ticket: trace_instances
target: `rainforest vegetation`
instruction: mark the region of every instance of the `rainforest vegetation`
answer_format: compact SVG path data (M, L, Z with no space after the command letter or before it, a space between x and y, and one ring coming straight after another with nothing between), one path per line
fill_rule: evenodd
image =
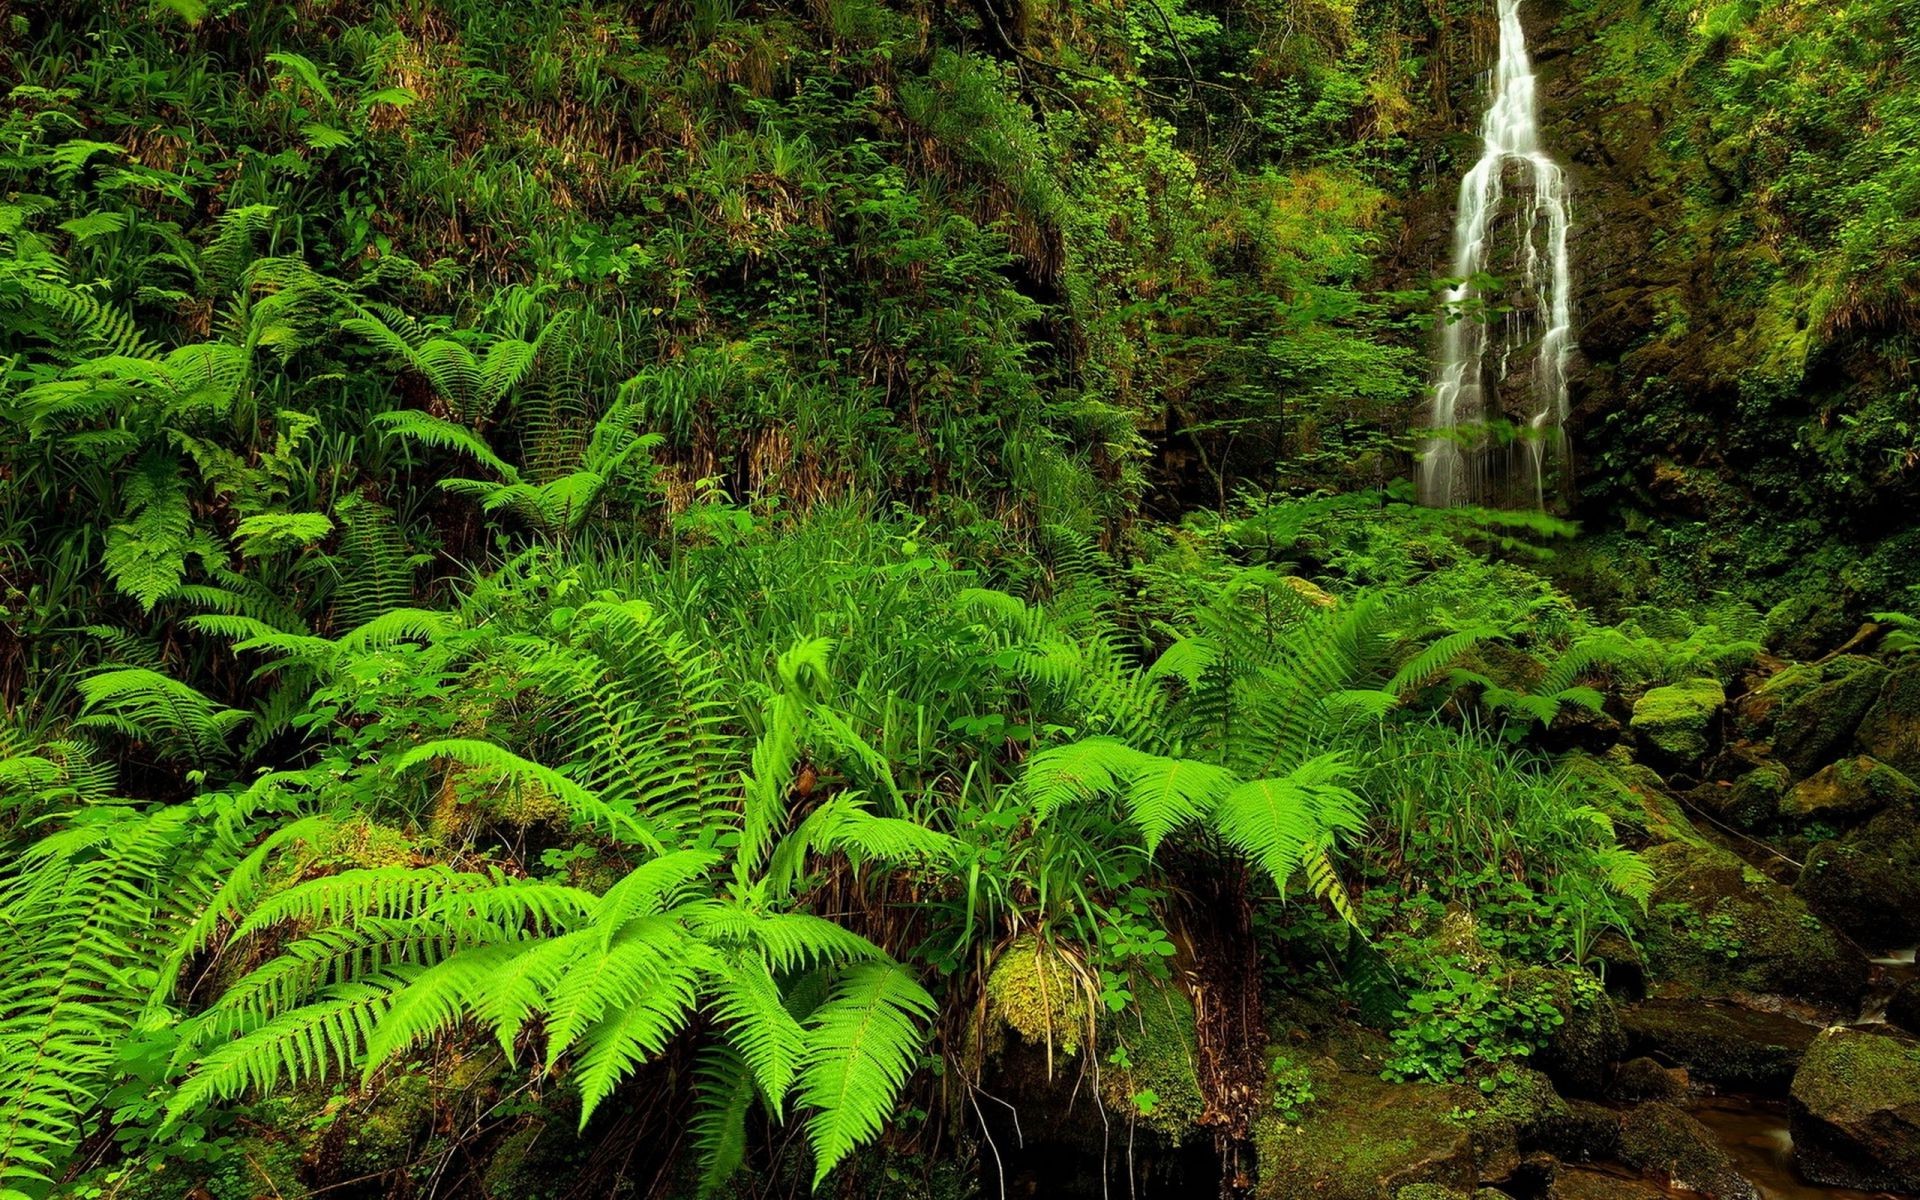
M0 1200L1203 1197L1431 1200L1920 1194L1920 482L1920 0L0 0ZM1523 34L1535 107L1526 130L1567 181L1572 334L1551 429L1489 412L1476 433L1502 463L1551 448L1567 469L1532 502L1420 504L1417 462L1458 431L1429 428L1437 331L1461 321L1518 329L1545 303L1510 259L1450 277L1460 181L1480 156L1490 65Z

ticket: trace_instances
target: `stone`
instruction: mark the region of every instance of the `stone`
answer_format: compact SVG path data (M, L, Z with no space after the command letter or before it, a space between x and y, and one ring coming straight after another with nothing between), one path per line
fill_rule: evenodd
M1690 1089L1689 1075L1684 1068L1668 1068L1649 1057L1642 1056L1622 1063L1617 1070L1611 1091L1616 1099L1631 1102L1654 1100L1678 1101L1684 1099Z
M1809 1182L1867 1190L1920 1191L1920 1043L1889 1035L1839 1028L1827 1031L1813 1044L1791 1086L1789 1115L1796 1165Z
M1842 656L1820 666L1820 677L1825 681L1808 688L1781 704L1772 716L1774 755L1798 777L1807 776L1848 748L1868 711L1874 706L1888 677L1888 670L1875 661L1858 656Z
M1665 1200L1667 1193L1652 1185L1637 1179L1629 1179L1595 1170L1581 1169L1570 1169L1559 1174L1547 1193L1548 1200Z
M1737 1006L1692 1000L1656 999L1625 1011L1621 1020L1632 1051L1687 1068L1688 1075L1726 1088L1777 1093L1787 1087L1818 1029L1785 1015Z
M1712 748L1718 717L1727 702L1724 689L1717 679L1702 677L1648 690L1634 705L1630 726L1651 758L1672 767L1687 767L1700 761Z
M1476 1091L1453 1085L1384 1082L1375 1074L1343 1069L1329 1058L1309 1064L1316 1098L1297 1125L1269 1116L1257 1123L1253 1136L1259 1167L1255 1196L1261 1200L1285 1200L1310 1195L1323 1200L1392 1200L1413 1185L1432 1185L1470 1194L1483 1182L1508 1178L1520 1163L1513 1123L1486 1110L1486 1098Z
M1778 763L1766 762L1748 771L1730 784L1718 785L1710 784L1694 790L1690 797L1728 824L1743 830L1758 830L1770 825L1778 815L1782 799L1792 785L1791 775Z
M1533 1056L1533 1062L1560 1088L1575 1095L1596 1095L1603 1089L1614 1063L1625 1053L1627 1043L1612 999L1602 991L1584 996L1575 992L1576 977L1567 972L1542 968L1532 968L1514 973L1510 980L1517 986L1536 982L1544 985L1564 1021L1550 1033L1546 1045Z
M1864 751L1910 777L1920 778L1920 656L1908 656L1917 660L1906 662L1891 673L1877 699L1858 726L1857 741Z
M1920 787L1900 772L1871 757L1862 755L1830 763L1776 799L1778 817L1797 822L1818 821L1835 826L1853 825L1892 805L1911 805L1920 800Z
M1840 929L1869 951L1910 945L1920 937L1920 815L1909 807L1885 811L1860 829L1837 841L1821 842L1809 851L1793 891L1811 911Z
M1667 1102L1650 1102L1636 1107L1622 1119L1621 1159L1629 1165L1665 1177L1669 1182L1712 1200L1759 1200L1759 1191L1739 1174L1728 1153L1711 1132L1683 1110Z
M1612 1108L1592 1101L1576 1099L1569 1101L1556 1113L1530 1131L1530 1144L1535 1144L1566 1161L1610 1160L1618 1154L1620 1135L1620 1114Z
M1651 915L1644 941L1652 977L1682 982L1708 993L1738 992L1795 996L1847 1006L1858 1003L1870 970L1863 952L1825 927L1796 895L1722 848L1701 842L1674 841L1649 848L1641 854L1656 876Z

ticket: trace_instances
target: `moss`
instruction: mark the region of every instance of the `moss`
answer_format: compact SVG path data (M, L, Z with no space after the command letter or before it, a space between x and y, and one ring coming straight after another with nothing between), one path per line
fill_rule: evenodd
M1920 778L1920 661L1907 662L1893 672L1858 728L1858 738L1863 749L1905 774Z
M429 1125L434 1109L433 1089L425 1076L405 1073L382 1086L364 1111L350 1115L340 1153L340 1167L349 1178L380 1174L406 1166L416 1141Z
M1890 1036L1836 1028L1816 1039L1792 1084L1790 1117L1798 1164L1813 1182L1867 1189L1920 1190L1920 1044Z
M1620 1157L1630 1165L1664 1176L1674 1184L1714 1200L1757 1200L1758 1193L1737 1171L1729 1156L1712 1133L1682 1110L1663 1101L1639 1105L1622 1120Z
M1805 777L1849 746L1857 730L1878 696L1889 672L1881 664L1856 656L1843 656L1821 666L1823 681L1779 706L1773 717L1773 746L1776 757L1798 776Z
M1653 913L1644 941L1652 974L1705 989L1802 996L1846 1004L1857 1000L1869 971L1864 955L1825 928L1796 896L1721 848L1700 843L1670 842L1643 852L1656 877Z
M1673 764L1690 764L1705 756L1711 746L1715 722L1726 702L1725 690L1718 680L1703 677L1649 690L1635 704L1629 726L1663 759Z
M1136 982L1137 1002L1103 1027L1103 1038L1112 1045L1104 1056L1113 1066L1101 1073L1100 1082L1106 1105L1121 1112L1140 1114L1146 1125L1177 1140L1192 1129L1206 1108L1196 1069L1195 1011L1183 990L1176 986Z
M1721 1086L1776 1093L1789 1083L1816 1031L1812 1026L1788 1016L1731 1005L1702 1003L1694 1000L1652 1000L1625 1013L1622 1020L1633 1050L1686 1066L1692 1075Z
M1042 1044L1069 1054L1077 1053L1091 1023L1093 1010L1075 962L1051 942L1034 935L1024 935L1009 944L997 959L986 983L990 1012L1030 1043Z
M1592 1094L1601 1088L1611 1067L1626 1051L1626 1038L1611 999L1601 991L1597 980L1570 971L1547 968L1531 968L1514 973L1511 980L1516 987L1541 986L1564 1020L1549 1036L1546 1045L1533 1059L1554 1081L1574 1092Z
M1900 772L1871 757L1861 755L1828 765L1797 785L1780 800L1779 812L1782 817L1845 823L1863 818L1894 804L1910 804L1920 799L1920 788Z

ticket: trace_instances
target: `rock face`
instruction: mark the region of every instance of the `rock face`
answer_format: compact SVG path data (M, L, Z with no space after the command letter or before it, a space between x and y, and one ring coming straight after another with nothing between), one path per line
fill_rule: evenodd
M1862 828L1840 840L1820 843L1810 851L1793 890L1815 914L1836 925L1869 951L1913 944L1920 935L1920 816L1911 806L1886 810Z
M1727 1088L1776 1092L1788 1086L1817 1031L1815 1027L1782 1015L1734 1006L1693 1001L1653 1000L1625 1012L1621 1019L1633 1051L1653 1056L1663 1062L1685 1066L1690 1075Z
M1804 777L1851 746L1857 730L1878 699L1888 676L1887 669L1871 659L1844 655L1816 668L1804 668L1780 687L1795 693L1772 713L1774 755L1798 777ZM1819 683L1804 687L1804 671L1818 670ZM1884 754L1875 756L1891 762Z
M1824 927L1800 899L1724 849L1701 843L1675 841L1651 848L1643 854L1656 875L1653 914L1645 942L1653 975L1676 980L1707 990L1801 996L1848 1006L1858 1001L1870 972L1865 954Z
M1910 980L1899 987L1888 1001L1885 1014L1888 1022L1911 1033L1920 1034L1920 979Z
M1858 728L1858 742L1866 752L1909 776L1920 776L1920 661L1910 661L1894 671Z
M1674 1184L1713 1200L1759 1200L1758 1190L1740 1174L1713 1134L1687 1113L1669 1103L1656 1102L1639 1105L1622 1120L1621 1159L1643 1170L1662 1174Z
M1901 1038L1841 1029L1828 1032L1813 1044L1792 1084L1790 1118L1797 1167L1809 1180L1825 1185L1901 1191L1920 1190L1920 1044Z
M1698 678L1649 690L1635 703L1630 725L1651 757L1669 767L1688 767L1698 762L1712 748L1718 717L1727 702L1724 689L1716 679Z
M1920 799L1920 788L1902 773L1867 755L1840 760L1823 768L1779 797L1777 812L1782 819L1805 822L1815 820L1837 826L1851 825L1893 805L1909 805Z

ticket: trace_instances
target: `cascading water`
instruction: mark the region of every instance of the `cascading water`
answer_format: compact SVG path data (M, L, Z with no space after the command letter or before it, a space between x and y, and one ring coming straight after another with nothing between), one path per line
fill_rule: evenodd
M1457 282L1446 293L1428 440L1419 468L1420 497L1429 505L1518 503L1522 496L1544 509L1549 489L1549 467L1565 466L1564 425L1568 410L1567 363L1573 342L1568 247L1571 213L1565 174L1541 149L1532 69L1519 12L1520 0L1497 0L1499 39L1490 103L1482 119L1483 154L1461 183L1454 233L1452 276ZM1482 275L1501 275L1509 287L1506 312L1494 313L1474 281ZM1514 458L1514 445L1523 447L1524 461Z

